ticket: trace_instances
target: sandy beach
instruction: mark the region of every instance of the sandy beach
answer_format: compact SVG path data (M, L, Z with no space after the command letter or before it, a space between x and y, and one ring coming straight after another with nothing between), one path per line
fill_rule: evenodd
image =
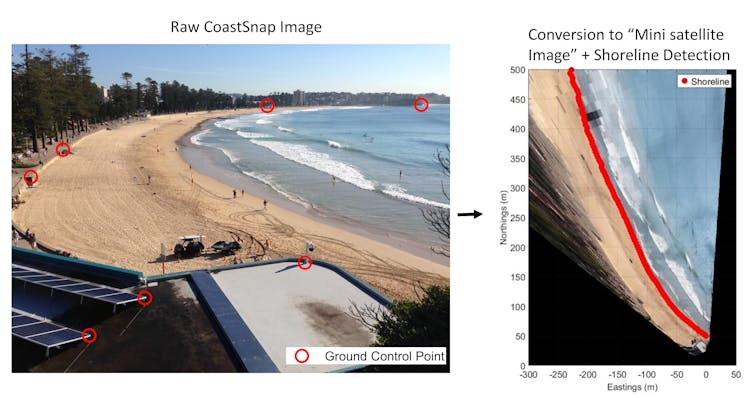
M642 268L641 263L618 211L602 178L582 127L577 104L566 71L537 71L530 74L529 86L530 104L529 112L538 134L542 133L543 147L553 148L546 158L552 159L557 156L562 165L552 172L557 174L556 179L561 180L565 190L572 192L565 196L576 199L573 208L550 208L559 219L572 219L587 231L585 244L598 248L592 257L606 260L599 264L585 264L589 267L601 268L606 275L618 275L613 289L626 294L634 307L674 341L683 346L692 346L692 340L700 341L701 337L675 315L663 300ZM590 256L577 253L582 259Z
M80 258L140 271L148 275L162 274L161 243L171 255L177 236L198 234L207 235L203 242L207 248L216 241L232 239L232 233L241 236L244 248L237 256L244 260L299 256L303 254L305 243L312 240L317 246L314 257L338 264L394 299L415 297L414 285L449 284L449 267L369 238L314 220L273 203L264 208L262 198L238 191L234 200L232 187L196 172L181 158L179 140L204 120L235 114L256 112L247 110L157 116L110 130L103 130L85 137L74 144L70 156L49 161L39 171L39 182L31 189L23 189L21 199L25 202L12 212L13 221L22 229L30 228L41 242L69 251ZM165 264L165 273L223 265L232 259L209 253L197 258L177 261L170 255Z

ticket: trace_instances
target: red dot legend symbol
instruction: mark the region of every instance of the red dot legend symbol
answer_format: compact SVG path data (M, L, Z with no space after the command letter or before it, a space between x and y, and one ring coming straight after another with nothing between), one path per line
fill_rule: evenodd
M268 98L264 98L260 103L260 110L264 113L270 113L274 110L275 106L275 102L272 99ZM265 106L266 102L270 104L269 109L266 109Z
M309 354L307 350L302 348L296 351L294 355L295 360L299 363L302 364L308 361L309 359Z
M82 331L82 339L85 343L90 344L97 340L97 334L94 328L87 328L83 330Z
M297 261L298 267L303 270L307 270L311 268L313 264L312 258L309 256L300 256ZM306 266L302 265L302 260L304 260L304 259L308 260L305 262Z
M143 307L145 307L151 304L153 298L151 293L146 290L142 290L138 293L137 298L137 302Z
M23 175L23 179L26 183L26 184L30 186L35 184L38 180L39 178L38 174L35 170L31 169L25 171ZM33 178L29 178L29 174L33 174Z
M429 106L429 102L426 98L422 97L417 97L419 98L416 98L413 105L416 111L420 112L424 112L428 110ZM422 108L419 107L420 103L424 103Z
M688 83L688 79L684 77L684 78L681 79L682 84L686 84Z
M66 157L70 154L71 150L69 144L65 142L61 142L57 144L55 149L56 153L59 157ZM66 149L65 151L61 153L60 147L65 147Z

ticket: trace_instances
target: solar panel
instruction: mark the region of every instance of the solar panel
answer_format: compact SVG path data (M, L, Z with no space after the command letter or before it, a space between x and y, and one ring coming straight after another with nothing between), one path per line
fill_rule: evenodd
M120 293L118 290L111 289L105 288L99 288L91 290L87 290L81 293L86 295L101 298L99 297Z
M12 314L12 335L42 346L47 348L56 347L68 343L78 341L82 339L82 332L59 325L40 317L13 309Z
M124 290L117 289L106 286L71 278L13 264L12 269L12 278L18 280L31 283L49 288L74 294L102 301L116 305L137 301L137 295Z
M32 337L29 339L39 344L50 347L59 345L67 342L71 342L81 340L82 336L81 332L71 329L64 328L64 329L50 333L40 335Z
M83 283L80 284L70 285L63 287L59 289L62 290L70 292L77 292L89 290L93 290L98 288L94 285Z
M12 327L22 326L28 324L39 323L40 321L36 319L26 316L20 315L21 314L12 317Z
M28 337L62 329L63 328L54 324L40 321L26 325L13 327L13 333L20 337Z
M26 271L22 271L18 272L14 270L12 273L13 276L24 276L37 275L37 273Z
M50 281L42 283L46 286L51 287L59 287L76 285L80 284L80 283L69 280L58 280L56 281Z

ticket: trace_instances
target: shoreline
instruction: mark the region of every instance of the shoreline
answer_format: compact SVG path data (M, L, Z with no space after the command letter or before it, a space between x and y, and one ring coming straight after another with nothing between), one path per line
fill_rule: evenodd
M203 163L193 169L206 176L230 186L239 185L253 196L260 197L266 195L276 197L276 204L290 211L318 222L359 235L365 238L375 240L423 258L450 267L449 258L434 253L431 249L432 242L413 239L405 233L390 231L374 225L365 225L356 220L330 213L312 206L308 207L301 203L297 203L263 182L247 176L227 170L205 158ZM226 117L216 117L202 121L176 140L175 144L182 149L179 153L183 162L187 165L191 163L187 157L192 157L191 152L187 153L183 149L199 152L220 152L220 149L194 144L190 139L201 130L201 125L216 120L226 119ZM235 184L234 178L227 175L222 172L238 174L242 184ZM237 116L257 113L255 112L237 114ZM281 110L292 109L288 107Z
M21 195L26 202L13 211L11 219L23 228L29 228L44 242L66 250L81 258L141 271L148 275L160 274L162 270L161 245L165 246L168 257L165 266L165 273L217 266L233 261L221 254L207 253L195 258L178 261L171 254L177 236L196 234L206 235L205 248L220 240L230 240L233 234L244 238L243 250L237 255L243 260L297 256L304 253L305 242L312 241L317 245L314 257L338 264L394 299L413 298L416 283L449 285L449 267L416 255L397 247L303 215L272 202L264 210L261 198L250 194L232 199L232 186L195 171L182 158L177 143L205 121L225 116L254 113L254 109L236 111L220 111L185 114L161 115L109 130L99 131L73 144L71 156L46 164L34 189L24 189ZM261 242L268 242L269 248L265 250Z
M605 284L608 277L613 283L607 287L619 296L623 294L631 300L624 300L676 343L685 347L693 347L698 337L697 333L675 315L664 301L643 269L639 257L601 173L586 136L573 90L564 70L539 71L529 77L529 116L543 145L547 146L552 154L547 157L554 168L555 178L562 184L565 196L573 199L573 206L569 208L553 201L545 202L551 213L541 220L543 224L555 225L561 217L577 214L578 223L585 232L583 237L575 237L565 249L583 269ZM569 244L567 239L550 235L548 239ZM600 273L607 273L606 277L600 279ZM549 231L541 231L547 238ZM534 194L545 197L544 192Z

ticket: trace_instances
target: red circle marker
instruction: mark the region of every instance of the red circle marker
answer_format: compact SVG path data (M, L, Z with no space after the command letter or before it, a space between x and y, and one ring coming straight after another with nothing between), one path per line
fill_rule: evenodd
M146 290L142 290L138 293L137 297L137 301L141 306L145 307L151 304L153 298L151 293ZM147 297L146 301L141 298L143 297L145 296Z
M260 103L260 110L264 113L270 113L274 110L275 106L275 102L272 99L268 98L264 98ZM270 108L268 110L264 108L265 103L269 103L270 104Z
M82 332L82 339L85 343L90 344L97 340L97 334L94 328L85 328ZM88 338L87 335L91 335Z
M308 361L309 359L309 354L307 350L302 348L296 351L294 357L297 362L301 364L302 364ZM305 358L306 359L300 360L299 357L299 353L303 353L306 355Z
M35 170L31 169L25 171L23 175L23 179L29 186L33 185L37 182L39 178L38 174ZM30 180L26 177L30 174L34 174L34 179Z
M417 97L419 98L416 98L413 105L416 111L420 112L424 112L428 110L429 106L429 102L426 98L422 97ZM418 104L419 104L420 101L423 101L425 105L423 108L419 108Z
M303 270L307 270L311 268L313 264L312 258L309 256L300 256L297 261L298 267ZM302 266L302 261L303 259L307 259L308 266L306 267Z
M684 77L684 79L683 77L681 81L683 84L687 84L688 83L688 79Z
M55 149L56 153L59 157L66 157L70 154L71 150L70 145L65 142L61 142L57 144ZM63 154L61 154L60 149L61 145L67 148L66 152Z

